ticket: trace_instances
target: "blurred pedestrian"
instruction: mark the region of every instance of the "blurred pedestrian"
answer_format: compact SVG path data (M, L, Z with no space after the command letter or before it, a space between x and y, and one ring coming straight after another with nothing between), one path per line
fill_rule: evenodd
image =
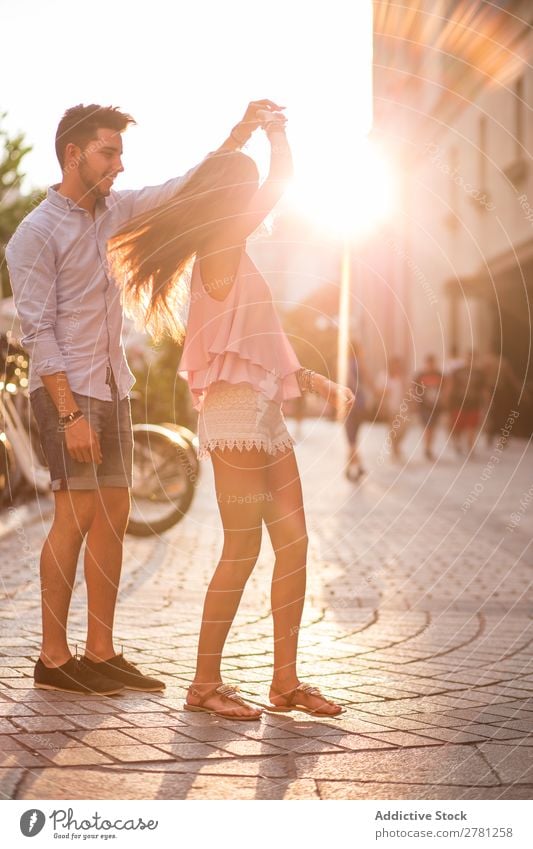
M424 368L414 376L414 380L417 392L418 406L418 413L424 432L424 450L426 458L430 461L434 461L433 446L436 429L441 411L441 395L443 384L443 374L437 366L436 357L432 354L427 354L424 361Z
M344 424L348 445L348 454L345 475L348 480L355 482L366 474L361 459L358 444L358 439L360 427L365 418L371 385L367 371L362 348L356 340L352 339L349 344L348 359L348 386L354 394L355 400L345 420Z
M381 410L383 417L387 424L393 459L402 460L401 446L406 433L409 421L409 413L410 407L403 360L398 356L391 356L388 361L386 369L380 372L376 380L376 392L381 392Z
M448 400L450 415L452 440L457 453L462 455L464 446L470 456L473 450L479 429L481 417L481 412L486 396L486 378L480 366L476 352L472 350L466 354L464 365L454 370L449 379Z
M487 412L485 424L485 431L488 448L492 445L496 436L504 429L512 411L518 409L519 402L522 388L507 359L500 355L489 353L480 360L480 366L485 378L485 395L487 403Z
M463 357L459 355L457 345L452 344L449 349L449 353L446 359L442 370L443 374L446 379L452 375L455 370L464 366L465 365L465 361Z

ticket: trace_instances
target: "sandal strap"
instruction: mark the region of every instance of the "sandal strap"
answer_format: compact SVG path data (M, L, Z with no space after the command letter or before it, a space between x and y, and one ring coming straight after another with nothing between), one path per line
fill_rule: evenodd
M239 704L246 706L246 702L237 694L239 689L237 686L227 685L222 684L217 687L215 691L221 695L238 703Z
M322 694L318 688L310 684L300 683L293 692L303 692L309 695L314 695L323 698Z
M189 688L189 693L197 697L199 701L199 706L203 706L206 700L212 696L216 692L218 688L214 687L205 693L201 693L193 684Z
M331 704L336 704L334 702L324 696L317 687L306 683L300 683L293 689L286 692L277 692L276 694L283 697L286 701L286 706L294 705L297 701L298 693L303 693L320 698L325 702Z
M207 700L215 694L218 694L234 701L239 704L246 706L247 704L238 694L237 696L238 687L226 684L222 684L212 688L205 693L201 693L193 684L189 688L189 692L196 696L199 701L199 706L203 706Z
M319 688L308 684L300 684L295 688L295 692L298 691L306 693L309 695L315 696L323 700L327 704L334 705L337 703L333 700L328 698L323 695Z

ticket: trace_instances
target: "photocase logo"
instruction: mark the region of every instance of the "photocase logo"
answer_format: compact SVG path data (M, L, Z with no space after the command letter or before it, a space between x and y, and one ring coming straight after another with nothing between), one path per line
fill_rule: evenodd
M21 816L20 823L20 828L23 835L27 837L33 837L40 833L45 824L46 820L45 814L41 811L37 809L30 809Z

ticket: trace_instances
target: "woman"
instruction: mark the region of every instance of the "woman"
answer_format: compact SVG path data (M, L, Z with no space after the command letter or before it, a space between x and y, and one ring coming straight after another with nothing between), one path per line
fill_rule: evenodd
M300 683L296 669L297 642L305 595L307 537L300 479L292 444L281 410L283 400L314 390L346 410L353 400L351 391L301 367L277 317L268 285L246 254L246 241L278 201L293 170L282 114L265 111L257 113L272 147L269 176L260 187L255 162L240 152L218 152L206 158L171 202L132 222L110 244L115 263L126 272L125 303L143 310L145 325L158 336L166 326L180 342L185 329L179 311L189 294L186 272L195 261L190 280L190 306L180 371L187 379L199 417L199 456L211 458L224 534L223 552L207 591L199 640L196 674L187 694L185 709L208 712L234 720L258 720L262 712L240 698L233 687L223 684L220 667L223 648L247 581L257 561L264 519L276 555L271 594L274 629L274 672L268 709L276 711L302 710L329 717L342 713L342 708L322 695L316 688Z

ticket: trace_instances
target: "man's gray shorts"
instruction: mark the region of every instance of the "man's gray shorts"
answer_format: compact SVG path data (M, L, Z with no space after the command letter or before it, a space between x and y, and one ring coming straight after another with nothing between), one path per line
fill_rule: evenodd
M65 433L59 429L59 413L46 388L41 387L31 392L30 399L33 412L38 425L41 443L50 470L52 490L95 490L101 487L131 487L132 479L133 439L129 396L119 401L114 380L111 385L112 401L105 401L73 392L76 402L99 437L103 459L101 464L83 463L74 460L67 451L65 443Z

